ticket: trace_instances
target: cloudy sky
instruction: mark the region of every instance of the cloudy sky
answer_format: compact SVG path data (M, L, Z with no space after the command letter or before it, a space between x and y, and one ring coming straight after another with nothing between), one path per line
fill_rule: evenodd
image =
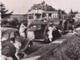
M43 1L44 1L48 4L52 6L57 9L61 9L67 11L65 12L69 12L72 8L74 12L75 11L79 11L80 13L80 0L0 0L4 5L5 3L6 8L10 10L8 11L14 11L14 14L23 14L27 13L27 12L33 4L40 3Z

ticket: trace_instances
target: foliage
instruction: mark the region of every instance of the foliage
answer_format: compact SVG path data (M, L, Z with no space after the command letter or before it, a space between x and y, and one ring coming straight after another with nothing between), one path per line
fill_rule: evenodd
M51 11L55 11L56 9L51 6L47 4L45 4L44 0L42 3L38 4L34 4L29 11L34 10L38 10Z
M39 56L43 56L43 54L48 52L53 49L54 49L58 46L60 45L58 44L51 44L53 45L49 44L51 45L47 44L45 45L40 45L38 50L31 54L26 57L30 58L28 57ZM54 47L52 48L49 47ZM36 46L38 46L37 44ZM43 43L44 43L44 42L43 41ZM35 47L35 46L34 45L34 47Z
M9 13L6 13L10 10L6 10L6 6L5 8L4 4L0 3L1 11L0 9L1 14L1 18L3 18L10 17L10 16L13 12L13 11Z
M1 26L8 24L7 23L9 22L6 20L2 20L1 23L2 21Z
M75 17L75 16L78 12L79 11L74 12L71 8L70 14L69 12L70 16L71 17L73 17L71 18Z
M19 25L18 21L15 17L13 20L9 22L10 25L14 27L18 27L16 26Z
M48 53L44 53L39 59L36 60L80 60L80 36L75 35L73 36L62 44L55 49L51 49L53 50L46 52Z
M63 14L68 14L63 10L59 9L58 11L59 19L61 19Z
M75 28L76 28L80 27L80 22L75 22Z

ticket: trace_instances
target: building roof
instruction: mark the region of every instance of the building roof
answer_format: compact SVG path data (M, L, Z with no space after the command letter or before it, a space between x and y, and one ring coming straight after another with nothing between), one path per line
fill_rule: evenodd
M37 10L33 10L29 12L28 13L28 14L32 14L39 13L39 14L44 13L57 13L57 11L49 11Z
M45 11L41 10L31 10L33 11L28 12L28 14L37 13L43 13Z

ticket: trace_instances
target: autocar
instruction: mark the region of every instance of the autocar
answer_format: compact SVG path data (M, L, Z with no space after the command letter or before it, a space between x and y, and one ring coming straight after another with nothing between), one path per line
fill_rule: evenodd
M1 41L9 40L14 37L15 38L16 38L18 30L19 29L7 27L1 27Z
M29 42L32 42L28 40L23 37L19 36L18 31L19 30L15 28L5 27L1 27L1 36L2 48L4 48L3 45L8 46L6 45L10 45L6 43L9 42L10 42L11 39L14 38L19 41L20 41L22 45L21 44L21 48L25 50L29 48L27 47L30 47L31 43ZM27 46L26 47L26 48L23 47Z
M41 39L39 40L44 39L44 31L47 24L45 22L37 21L35 22L33 22L29 25L31 25L29 29L33 30L35 35L35 39L37 40Z
M60 22L49 21L45 22L41 21L35 21L31 23L32 30L34 31L35 36L35 40L38 41L48 42L48 36L47 31L48 33L48 27L50 24L51 23L55 26L57 27L59 23Z

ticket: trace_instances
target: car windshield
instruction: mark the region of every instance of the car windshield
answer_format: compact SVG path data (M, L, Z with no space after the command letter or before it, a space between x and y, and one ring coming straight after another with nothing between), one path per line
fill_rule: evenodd
M14 36L14 31L8 31L2 34L2 41L7 40L16 36Z
M1 38L2 41L9 39L10 32L8 31L6 32L2 32L2 38L1 36L2 40Z

